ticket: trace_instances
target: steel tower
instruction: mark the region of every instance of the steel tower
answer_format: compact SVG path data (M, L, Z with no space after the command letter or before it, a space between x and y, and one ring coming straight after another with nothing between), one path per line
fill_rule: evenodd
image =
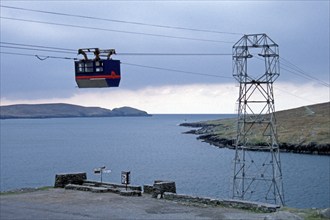
M237 128L237 134L235 146L234 171L232 182L232 196L234 199L253 200L272 203L280 205L284 205L284 200L281 165L279 150L277 139L273 85L274 81L278 78L280 73L279 62L279 52L278 45L265 34L252 34L250 35L244 35L233 47L232 55L233 61L233 76L239 83L238 113Z

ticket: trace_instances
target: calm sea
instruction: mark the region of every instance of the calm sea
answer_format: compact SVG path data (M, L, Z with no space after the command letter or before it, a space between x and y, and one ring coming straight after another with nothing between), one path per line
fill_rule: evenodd
M121 171L131 171L132 184L140 185L147 184L152 184L154 180L171 180L176 182L177 192L193 195L206 196L217 198L230 198L230 178L232 174L232 161L234 157L234 150L220 149L197 140L195 135L181 134L191 128L179 127L180 123L228 117L229 115L155 115L150 117L81 118L1 120L1 175L0 190L5 191L18 188L31 187L49 186L54 184L55 174L73 172L87 172L88 179L100 180L100 176L93 175L93 169L104 165L113 172L103 175L103 181L119 183ZM288 153L281 153L284 182L285 198L287 206L302 208L309 207L315 207L319 208L330 207L330 156L305 155Z

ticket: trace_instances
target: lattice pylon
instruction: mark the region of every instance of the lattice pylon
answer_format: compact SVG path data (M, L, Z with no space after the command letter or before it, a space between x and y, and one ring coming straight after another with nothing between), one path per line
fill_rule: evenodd
M235 153L232 183L232 196L234 199L253 200L284 205L284 199L281 166L279 148L277 140L273 84L279 75L279 58L278 45L265 34L253 34L249 35L244 35L233 47L233 76L239 83L238 113L237 126L237 134L235 146ZM261 60L263 64L262 70L256 71L256 66L252 66L248 68L248 62L257 55L257 61ZM251 53L257 50L257 54Z

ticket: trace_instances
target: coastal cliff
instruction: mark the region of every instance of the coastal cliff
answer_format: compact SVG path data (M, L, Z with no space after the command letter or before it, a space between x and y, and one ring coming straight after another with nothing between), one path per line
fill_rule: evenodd
M66 104L60 103L54 103L50 104L20 104L16 105L0 106L0 119L5 119L34 118L60 118L83 117L111 117L134 116L150 116L147 112L139 110L134 108L128 107L116 108L112 110L107 109L98 107L85 107L77 105Z
M329 102L282 111L279 111L275 113L277 124L278 143L281 151L312 154L330 155L330 102ZM234 148L236 136L236 126L237 118L227 118L218 120L190 123L183 123L181 126L191 127L196 128L185 133L198 135L197 139L204 141L218 147ZM261 143L254 143L257 145Z

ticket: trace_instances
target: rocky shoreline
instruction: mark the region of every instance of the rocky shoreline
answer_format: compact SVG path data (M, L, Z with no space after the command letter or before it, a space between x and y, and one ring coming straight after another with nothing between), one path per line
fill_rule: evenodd
M212 145L220 148L224 148L235 149L235 137L232 136L228 137L222 136L215 132L217 125L208 124L201 122L194 123L184 123L180 124L180 126L196 128L183 133L186 134L191 134L198 135L197 139L203 142L208 143ZM287 152L305 154L328 155L330 155L330 144L319 144L315 142L311 142L306 144L304 143L293 143L279 142L279 147L281 152ZM262 146L266 146L261 144L259 150L258 148L250 149L256 151L263 151Z

